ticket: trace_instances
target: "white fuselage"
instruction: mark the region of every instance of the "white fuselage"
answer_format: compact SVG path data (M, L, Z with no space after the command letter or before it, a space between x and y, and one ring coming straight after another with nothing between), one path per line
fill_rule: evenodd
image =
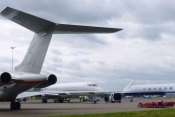
M86 95L86 96L88 95L92 95L97 94L97 95L101 94L100 95L104 93L104 90L95 83L91 82L76 82L72 83L63 83L57 84L44 88L37 88L29 90L28 92L48 92L52 93L53 91L53 93L54 94L49 96L60 96L69 97L83 95L81 96ZM53 95L56 94L58 95Z
M139 85L134 85L129 88L129 90L125 91L124 94L127 95L162 95L171 94L175 94L175 84L173 83L169 84L155 84Z

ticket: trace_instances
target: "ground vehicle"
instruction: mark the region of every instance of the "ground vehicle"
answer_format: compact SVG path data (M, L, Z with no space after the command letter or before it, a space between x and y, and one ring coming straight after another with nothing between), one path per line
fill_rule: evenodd
M168 101L163 102L165 101L155 101L155 102L141 103L141 101L138 105L138 107L142 107L155 108L160 108L173 107L175 103L175 102L171 101L168 102Z
M88 101L93 102L94 100L99 101L100 101L100 98L102 97L98 96L96 97L90 96L88 97Z
M113 103L117 102L121 103L121 96L122 98L121 93L105 93L104 98L104 99L106 102L107 103L109 101Z

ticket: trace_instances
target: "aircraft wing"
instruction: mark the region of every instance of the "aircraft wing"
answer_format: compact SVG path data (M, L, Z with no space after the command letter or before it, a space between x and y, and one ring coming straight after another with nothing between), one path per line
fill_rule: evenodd
M38 92L24 92L20 94L17 96L17 99L22 98L30 97L39 96L44 96L44 93Z
M88 95L93 95L94 94L101 95L105 93L101 91L93 91L95 92L91 91L49 91L51 92L46 91L48 92L42 91L39 92L24 92L18 95L17 98L17 99L22 98L30 97L39 96L51 96L66 95L74 95L78 94L79 95L83 94Z
M64 93L58 92L57 94L61 95L66 94L72 95L79 94L85 94L89 95L94 94L104 94L104 92L102 91L64 91Z

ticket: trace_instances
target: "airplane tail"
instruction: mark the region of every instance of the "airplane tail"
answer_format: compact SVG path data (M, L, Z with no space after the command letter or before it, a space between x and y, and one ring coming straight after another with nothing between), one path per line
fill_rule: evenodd
M52 34L74 34L81 33L79 34L86 33L113 33L121 30L123 29L113 28L96 27L88 26L73 25L65 24L60 24L56 23L37 17L23 12L18 10L13 9L9 7L6 7L1 13L2 16L10 20L15 22L20 25L34 32L35 34L31 43L25 56L23 60L19 65L15 67L15 71L16 70L33 73L40 73L49 45L51 40Z
M123 90L124 91L128 91L129 89L132 85L134 81L133 79Z

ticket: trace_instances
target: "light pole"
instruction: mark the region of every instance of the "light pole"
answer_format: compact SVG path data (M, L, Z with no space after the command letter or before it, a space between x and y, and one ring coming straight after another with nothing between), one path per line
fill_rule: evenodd
M13 49L15 49L15 47L11 47L12 51L12 71L13 69Z

